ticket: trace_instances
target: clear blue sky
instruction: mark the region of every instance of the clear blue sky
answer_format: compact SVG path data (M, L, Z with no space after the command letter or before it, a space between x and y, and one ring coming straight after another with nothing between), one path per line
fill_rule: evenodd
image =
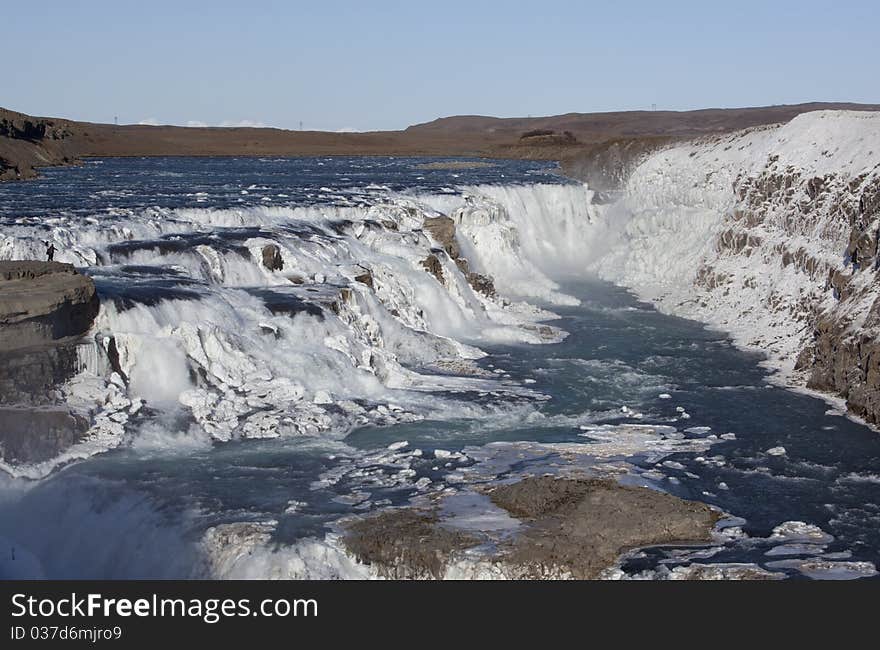
M454 114L517 116L650 108L681 109L793 103L812 100L880 102L880 0L775 1L559 2L480 1L388 2L384 0L292 2L252 0L234 2L53 0L3 11L0 26L4 63L0 88L0 105L29 113L95 121L129 123L147 120L175 124L253 122L288 128L337 129L390 129Z

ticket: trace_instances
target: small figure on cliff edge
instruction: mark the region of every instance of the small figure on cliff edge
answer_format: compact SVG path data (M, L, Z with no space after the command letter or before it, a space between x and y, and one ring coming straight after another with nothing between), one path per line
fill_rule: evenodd
M54 254L56 250L53 243L49 243L46 250L47 260L47 261L52 262L54 257Z

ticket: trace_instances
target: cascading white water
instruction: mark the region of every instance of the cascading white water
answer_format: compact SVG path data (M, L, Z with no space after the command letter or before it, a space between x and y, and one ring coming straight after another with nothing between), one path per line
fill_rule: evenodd
M100 438L106 448L121 441L124 428L142 408L186 412L210 436L218 440L324 433L343 435L354 425L423 417L450 407L447 401L431 395L439 390L482 389L487 380L419 372L418 368L443 366L467 370L466 360L481 357L480 342L545 342L558 340L564 334L538 322L554 315L524 302L510 302L505 287L517 280L494 262L505 257L550 290L545 297L559 303L571 303L539 269L540 257L533 243L520 249L514 216L523 224L524 192L508 194L521 202L506 207L491 197L493 187L458 200L458 238L466 247L481 214L494 212L498 225L514 235L495 252L478 238L472 242L473 262L500 281L498 297L478 293L450 257L440 253L438 278L424 266L435 244L421 227L424 218L439 214L425 200L401 197L366 208L316 207L277 208L148 210L132 213L109 231L100 222L56 219L51 235L61 250L61 261L101 264L90 267L105 298L94 328L99 341L84 358L82 372L67 384L67 400L83 406L95 422L91 443ZM589 195L583 187L536 186L535 206L550 202L541 212L548 219L566 199L572 208ZM35 245L27 224L6 231L2 247L5 257L30 256ZM262 263L265 247L276 247L284 268L271 270ZM37 476L53 469L50 462L39 467L7 468L20 475ZM112 369L107 356L111 340L115 352ZM75 449L57 461L82 455ZM575 219L578 213L568 210L565 219ZM354 279L367 271L369 282ZM102 447L90 444L90 454Z

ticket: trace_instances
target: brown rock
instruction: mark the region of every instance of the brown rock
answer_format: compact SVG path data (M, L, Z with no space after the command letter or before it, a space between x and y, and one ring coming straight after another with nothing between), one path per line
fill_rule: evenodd
M650 545L706 541L720 514L703 503L686 501L670 495L645 488L624 486L608 479L570 479L550 477L535 477L494 489L490 494L492 501L512 514L529 522L529 528L508 544L503 561L521 566L534 577L540 577L549 569L558 569L578 579L591 579L613 564L625 550Z
M482 293L490 298L495 296L496 292L495 293L494 281L490 277L476 273L468 273L466 277L469 283L475 291Z
M423 225L424 229L441 245L446 253L454 260L460 258L460 250L455 237L455 222L449 217L445 216L425 218Z
M436 277L441 284L445 284L442 265L437 255L432 253L424 260L421 263L425 270Z
M359 275L355 276L355 281L362 283L370 288L374 288L374 284L373 275L371 270L367 269L365 272Z
M279 270L283 270L284 266L284 263L279 246L275 244L270 244L263 247L262 252L262 262L265 268L271 271Z
M55 262L21 261L0 261L0 350L11 350L46 344L70 337L81 335L89 329L98 313L100 305L93 281L86 276L79 274L72 265Z
M12 407L0 406L0 456L6 463L30 463L46 461L54 457L83 438L88 430L90 422L82 415L74 413L64 406L48 407L37 409L25 407Z
M411 509L388 510L378 515L358 521L349 526L343 541L348 550L360 561L375 566L380 574L393 579L414 578L442 578L447 563L452 554L477 544L478 540L472 536L437 526L437 514Z
M705 504L687 501L649 489L623 486L611 480L542 477L525 479L513 484L496 487L488 494L494 503L523 521L519 534L483 559L502 565L511 577L542 578L563 574L582 579L594 578L617 561L622 552L637 547L659 544L699 542L707 541L720 514ZM435 510L400 508L385 511L378 515L356 521L346 527L343 543L360 561L372 564L381 575L393 578L441 578L455 555L493 538L490 531L470 531L466 533L446 527Z

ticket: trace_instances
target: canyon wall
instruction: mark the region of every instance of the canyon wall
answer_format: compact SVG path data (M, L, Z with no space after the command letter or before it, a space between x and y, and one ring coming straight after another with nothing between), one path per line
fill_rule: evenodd
M876 348L880 322L878 251L880 232L880 112L819 111L798 116L785 125L763 127L666 146L642 156L623 186L619 201L601 208L607 231L618 233L591 256L590 266L603 277L630 287L656 303L661 310L701 320L731 332L739 344L766 352L769 364L788 382L843 396L850 411L873 423L880 421L880 349Z

